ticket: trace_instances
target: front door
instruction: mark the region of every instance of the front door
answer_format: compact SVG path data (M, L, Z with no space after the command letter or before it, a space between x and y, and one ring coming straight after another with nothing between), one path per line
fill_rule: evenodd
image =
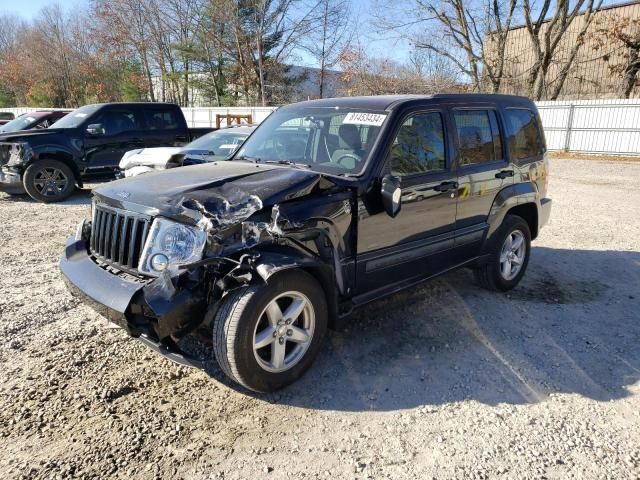
M86 125L98 125L102 126L102 132L97 134L85 133L85 155L89 170L97 173L115 169L126 151L143 147L142 132L142 122L137 111L133 107L119 106L113 106L105 109L89 120Z
M447 268L445 255L436 255L441 252L453 248L456 212L456 197L457 179L451 169L444 111L435 110L411 113L403 120L389 149L387 172L401 179L402 209L394 219L385 212L367 205L366 199L359 200L357 276L358 294L387 290L395 284L409 283L421 277L429 276Z

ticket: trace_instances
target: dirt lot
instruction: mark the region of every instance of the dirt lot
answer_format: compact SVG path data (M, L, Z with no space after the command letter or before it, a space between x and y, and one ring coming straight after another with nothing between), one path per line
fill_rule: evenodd
M246 478L640 478L640 163L552 160L551 192L555 202L551 223L536 242L527 276L521 285L509 295L489 293L474 286L468 271L457 272L374 305L359 313L345 331L332 332L312 370L297 384L278 394L253 397L228 385L213 361L207 373L176 366L153 354L66 293L56 264L65 239L89 209L86 192L62 204L49 206L0 195L0 478Z

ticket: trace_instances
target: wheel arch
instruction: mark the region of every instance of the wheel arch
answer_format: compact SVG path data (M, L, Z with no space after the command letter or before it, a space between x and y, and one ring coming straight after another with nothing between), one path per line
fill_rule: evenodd
M491 245L495 235L507 214L513 214L522 217L527 223L530 229L531 237L533 240L537 237L539 229L539 212L540 206L539 194L536 188L532 183L526 182L508 186L503 189L497 194L489 214L487 222L489 226L483 250L486 251Z
M338 302L339 294L336 285L336 279L333 267L328 263L324 262L319 258L309 257L287 251L288 252L262 252L260 259L256 262L255 269L263 281L267 282L269 278L281 272L296 269L304 271L313 277L320 285L324 292L327 303L329 318L329 327L335 327L338 315Z
M538 208L534 202L527 202L511 207L506 213L506 215L516 215L524 219L528 224L531 235L532 240L536 238L538 234Z
M54 160L62 162L70 168L73 173L75 178L75 182L79 187L83 188L81 173L76 162L74 162L73 157L69 152L45 150L43 151L37 152L37 154L29 164L24 168L26 168L40 161L47 160Z

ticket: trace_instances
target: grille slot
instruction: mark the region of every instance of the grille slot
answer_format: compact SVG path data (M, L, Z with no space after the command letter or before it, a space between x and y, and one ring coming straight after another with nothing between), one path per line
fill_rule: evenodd
M141 254L147 237L152 219L148 216L95 203L90 242L90 251L99 260L124 271L135 271L138 267Z

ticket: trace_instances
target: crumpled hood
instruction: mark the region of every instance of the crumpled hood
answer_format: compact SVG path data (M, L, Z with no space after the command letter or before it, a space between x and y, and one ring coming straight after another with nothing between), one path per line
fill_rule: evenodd
M306 195L318 188L328 188L336 184L317 172L284 166L259 164L237 161L219 161L210 163L153 172L112 182L94 189L97 198L115 207L157 215L195 218L201 214L209 217L216 223L231 223L243 220L256 211L279 202ZM243 214L236 215L241 209Z

